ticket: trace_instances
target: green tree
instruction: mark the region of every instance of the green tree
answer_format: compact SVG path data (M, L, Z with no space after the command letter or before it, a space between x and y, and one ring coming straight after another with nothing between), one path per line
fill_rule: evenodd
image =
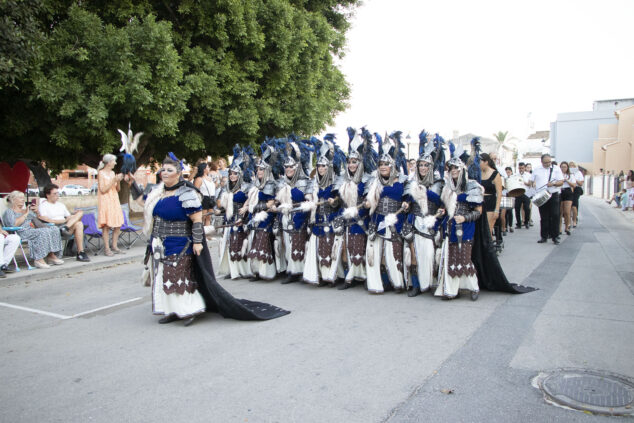
M8 142L8 157L28 157L46 161L49 166L59 168L82 162L95 165L100 154L116 150L119 145L116 129L131 123L134 130L144 132L139 152L141 163L171 151L190 159L203 155L227 153L234 143L257 143L267 135L279 136L292 132L304 135L314 134L331 122L335 114L345 108L349 92L346 81L332 60L342 55L349 15L359 0L200 0L166 1L97 0L89 2L48 0L48 17L40 20L40 29L45 34L36 66L11 89L0 91L0 106L3 112L0 128Z

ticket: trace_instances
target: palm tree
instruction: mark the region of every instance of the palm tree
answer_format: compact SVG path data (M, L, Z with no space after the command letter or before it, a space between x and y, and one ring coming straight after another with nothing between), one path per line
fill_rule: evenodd
M498 131L499 132L492 134L499 143L502 144L506 141L509 131L501 132L503 131Z

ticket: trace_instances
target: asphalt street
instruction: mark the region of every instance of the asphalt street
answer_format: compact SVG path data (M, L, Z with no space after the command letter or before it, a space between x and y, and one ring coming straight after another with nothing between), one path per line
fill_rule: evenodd
M427 294L412 299L403 294L370 295L359 287L344 291L301 284L282 285L277 282L220 281L236 297L269 302L293 312L282 318L265 322L239 322L208 313L188 328L179 323L157 325L158 317L152 315L149 289L140 285L141 263L131 263L42 280L0 281L0 403L0 422L424 422L564 422L607 421L621 418L595 416L549 405L530 382L539 372L564 367L599 369L634 377L634 228L630 221L598 200L582 198L582 224L558 246L538 244L538 212L534 228L518 230L505 238L506 248L500 259L510 280L540 289L522 296L485 291L475 303L464 297L446 303Z

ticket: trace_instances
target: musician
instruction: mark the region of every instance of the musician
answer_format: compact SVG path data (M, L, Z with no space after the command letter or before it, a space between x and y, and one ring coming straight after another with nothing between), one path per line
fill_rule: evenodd
M275 183L272 173L272 165L275 160L275 148L265 142L262 146L262 156L256 167L256 174L248 195L249 227L252 233L249 253L247 257L251 263L251 270L254 276L250 280L254 281L259 279L272 280L276 278L275 256L273 245L273 225L275 214L270 210L274 207L275 193Z
M558 237L559 232L558 229L559 225L558 223L560 208L560 195L561 187L564 182L564 178L560 168L552 165L552 157L548 154L541 155L541 167L537 167L533 172L532 179L533 184L536 189L536 196L542 191L546 190L552 195L545 204L539 207L540 217L540 233L541 237L538 243L546 243L550 237L556 246L560 243Z
M226 221L229 226L224 229L220 250L219 273L223 273L232 279L245 278L251 278L253 275L247 254L249 253L249 232L247 224L248 208L247 199L251 186L245 179L250 181L252 174L252 158L237 145L234 149L234 158L228 173L228 183L221 191L219 197L220 207L225 210Z
M434 180L434 174L433 170L434 158L428 154L424 154L417 159L415 172L411 180L407 182L405 193L409 202L407 219L403 229L403 236L408 241L411 254L411 265L409 272L412 288L408 293L408 297L414 297L433 288L437 285L434 280L435 246L436 242L435 238L438 218L444 214L440 197L443 187L443 180Z
M503 232L503 236L507 234L507 230L514 233L513 224L513 209L504 207L501 206L500 213L500 218ZM504 178L503 185L502 196L507 198L506 181L513 175L513 171L511 167L505 167L506 176Z
M336 183L336 187L342 202L342 208L340 216L336 219L335 232L342 226L342 237L344 241L345 259L347 263L348 270L346 274L345 281L338 289L342 290L351 288L356 282L366 282L366 271L365 262L367 237L366 232L369 225L369 214L367 209L361 206L364 202L365 194L371 180L371 173L376 170L377 153L372 148L372 135L367 129L363 128L359 136L353 128L348 128L349 138L349 144L346 170Z
M567 235L571 234L570 230L571 222L571 208L573 203L574 197L573 191L576 186L576 180L574 174L570 170L568 163L563 160L559 166L563 174L564 182L561 188L560 201L561 199L560 210L560 215L563 215L565 226L565 231ZM561 219L558 219L558 233L561 234Z
M369 292L379 294L392 289L401 292L405 288L404 265L404 243L400 234L404 220L403 210L404 186L407 176L399 171L399 166L405 166L404 159L400 162L402 155L400 137L400 132L394 132L391 137L395 144L391 144L389 138L383 143L379 134L374 133L379 143L379 162L378 171L368 190L365 206L370 212L370 225L366 253L367 288Z
M522 195L515 197L515 206L516 229L521 229L523 224L527 230L529 227L531 207L531 200L529 197L530 192L532 189L530 173L526 169L526 164L520 161L519 166L519 176L521 176L525 191ZM524 213L524 219L522 219L522 208Z
M480 216L482 212L482 204L485 200L483 187L475 181L469 179L463 162L457 158L453 158L447 162L448 171L445 175L445 183L441 195L441 199L446 208L446 215L443 221L443 227L444 238L441 249L441 260L438 277L438 286L434 294L446 300L457 298L460 289L470 291L472 301L478 300L479 288L476 270L471 258L473 242L476 226L475 222ZM482 155L481 163L486 161L489 168L493 167L491 158L487 155Z
M305 256L305 264L303 274L303 281L322 286L327 284L333 288L339 278L343 282L345 275L342 258L343 238L335 236L333 224L341 205L340 199L334 183L343 160L344 156L342 151L334 143L334 134L326 134L323 143L316 140L317 154L317 170L313 181L314 185L313 192L317 191L317 205L311 232ZM334 164L337 159L336 170Z
M579 198L583 193L584 176L581 170L577 166L575 162L571 161L570 160L569 165L571 174L573 174L576 182L576 185L573 190L573 201L571 210L572 212L572 227L576 228L578 221Z
M279 181L275 198L280 205L276 208L281 211L281 227L285 254L287 278L280 283L285 284L299 281L303 275L306 245L308 240L310 214L314 210L312 181L307 176L307 170L309 157L304 143L291 138L286 143L286 157L284 161L284 175ZM298 203L298 207L293 206Z

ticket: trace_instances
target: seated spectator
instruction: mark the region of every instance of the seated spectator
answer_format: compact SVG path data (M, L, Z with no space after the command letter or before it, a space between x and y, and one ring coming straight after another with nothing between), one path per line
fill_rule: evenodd
M39 268L49 268L49 263L55 265L60 265L64 263L58 256L62 254L62 241L59 228L53 226L38 228L31 227L31 221L37 218L36 212L38 207L33 203L27 208L25 202L25 194L19 191L13 191L7 197L8 207L3 216L3 222L5 226L20 227L17 233L22 240L26 240L28 245L31 257L34 261L34 265ZM48 263L43 259L48 258Z
M10 234L4 230L0 229L0 278L5 278L7 273L11 273L14 271L8 267L9 265L20 243L20 239L18 235L14 234Z
M626 193L627 192L624 188L622 190L614 194L613 195L611 199L607 200L606 199L606 203L610 204L613 202L617 203L616 204L615 208L620 208L623 201L623 197Z
M40 201L39 208L38 218L44 222L53 223L61 229L63 235L67 236L74 235L77 251L76 261L89 262L90 260L84 250L84 240L83 238L84 226L81 220L83 215L83 211L77 211L72 214L68 211L66 205L59 201L59 187L54 184L48 184L43 191L46 198Z

